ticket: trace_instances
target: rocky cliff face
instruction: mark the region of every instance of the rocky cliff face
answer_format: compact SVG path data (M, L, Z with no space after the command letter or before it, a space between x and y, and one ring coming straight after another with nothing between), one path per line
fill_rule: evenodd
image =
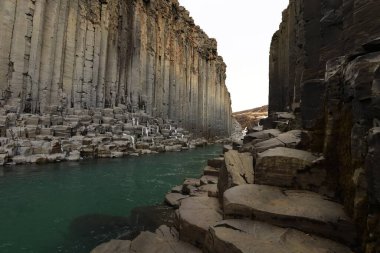
M378 165L380 161L379 148L380 90L379 86L380 56L380 2L372 0L290 0L289 6L283 13L283 20L278 31L273 36L270 55L270 80L269 113L284 111L292 111L296 113L298 124L312 133L312 151L324 154L330 177L335 180L338 194L356 222L362 233L363 248L365 252L380 252L380 245L380 198L379 183L380 179Z
M193 21L186 10L175 0L43 0L2 0L0 4L0 80L1 102L7 112L55 114L59 111L70 114L71 109L82 109L127 107L129 111L145 110L151 116L179 121L181 125L198 134L205 136L229 134L231 127L231 116L230 97L225 84L225 65L222 58L217 54L216 41L209 38Z

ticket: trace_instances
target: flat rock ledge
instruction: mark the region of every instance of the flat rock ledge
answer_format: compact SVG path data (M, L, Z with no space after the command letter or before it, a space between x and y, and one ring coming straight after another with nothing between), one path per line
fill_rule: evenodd
M320 158L309 152L305 151L282 147L277 147L258 154L257 156L255 168L255 178L254 183L284 187L291 187L295 185L306 185L311 184L318 179L313 174L317 172L311 170L313 163ZM324 175L320 175L323 181L324 180ZM302 173L302 176L298 175Z
M288 190L277 187L261 185L242 185L230 189L224 193L224 212L225 218L248 218L273 224L279 226L293 228L309 233L315 234L351 245L356 242L355 226L346 214L342 205L331 201L320 195L312 192L295 190Z
M209 227L213 225L222 220L222 216L218 201L216 198L204 197L191 197L182 200L180 207L177 212L177 216L180 235L180 239L186 242L188 242L198 247L202 247Z
M109 242L100 245L90 252L92 253L177 253L181 252L186 253L201 253L201 251L195 247L179 240L178 233L175 229L166 226L162 226L157 229L155 233L149 232L142 232L137 238L132 241L122 240L112 240Z
M258 221L242 220L223 220L210 228L206 238L205 247L203 252L208 253L295 253L353 253L350 249L335 242L312 235L309 235L294 229L288 229L282 228Z

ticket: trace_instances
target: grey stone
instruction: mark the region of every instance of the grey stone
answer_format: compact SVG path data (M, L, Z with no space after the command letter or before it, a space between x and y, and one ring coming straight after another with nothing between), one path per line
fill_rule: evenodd
M310 234L306 234L294 229L282 228L258 221L240 220L224 220L211 227L207 235L204 252L211 253L287 253L292 252L307 253L312 252L325 253L329 252L340 253L353 253L349 248L332 241Z
M214 158L207 161L207 165L214 168L218 168L218 169L222 167L224 164L224 157L216 157L218 158Z
M128 253L132 252L130 250L131 241L123 240L111 240L110 242L104 243L98 246L90 252L93 253Z
M220 169L220 173L218 183L218 190L221 197L225 191L230 188L234 186L245 184L252 184L254 181L253 157L248 153L240 153L234 150L230 150L224 154L225 160L225 165Z
M191 197L185 199L181 201L181 204L177 214L178 215L179 229L178 227L180 239L183 241L188 242L198 247L202 247L205 239L206 234L210 226L214 225L218 221L222 220L222 217L217 198L201 197Z
M214 168L209 166L206 166L203 171L204 176L205 175L214 176L218 177L219 175L219 169Z
M223 207L225 217L232 217L230 218L241 217L253 218L256 220L270 223L277 226L294 228L309 233L313 233L327 238L341 241L351 246L356 243L356 239L355 225L346 214L342 205L331 201L320 195L312 192L296 190L288 190L277 187L261 185L242 185L227 190L224 194L224 203Z
M308 175L308 171L313 166L313 162L319 159L310 152L281 147L277 147L258 154L255 167L255 184L262 184L286 187L289 187L297 185L302 185L301 179L306 180L302 176L297 182L297 176L303 173L310 177L309 181L318 180L326 180L323 178L316 179L311 172Z
M167 193L165 197L165 202L171 206L177 208L180 206L181 199L182 200L186 198L190 196L187 195L184 195L180 193Z

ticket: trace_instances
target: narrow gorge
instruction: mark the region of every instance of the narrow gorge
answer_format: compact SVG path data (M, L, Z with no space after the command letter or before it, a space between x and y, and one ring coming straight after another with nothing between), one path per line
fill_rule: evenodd
M65 214L67 223L76 231L86 231L85 240L92 241L82 248L96 253L380 253L380 2L376 0L291 0L282 14L282 20L268 45L269 73L269 101L267 106L232 114L230 95L226 87L226 65L218 54L216 40L210 38L195 24L188 11L175 0L2 0L0 4L0 165L9 165L66 161L78 171L71 170L62 165L60 172L67 190L74 193L69 197L80 210L74 214ZM54 193L60 182L56 175L58 166L49 163L44 172L44 182L53 182L48 196L53 199L64 192ZM129 211L149 199L148 211L134 213L139 227L132 231L124 224L130 224ZM25 184L25 179L10 180L9 173L0 169L0 188L12 193L12 183ZM12 238L1 242L8 234L0 230L0 248L25 250ZM66 252L62 245L41 243L37 234L39 250ZM6 195L0 203L13 203L19 211L34 209ZM169 152L188 150L215 142L224 144L173 155ZM38 177L27 190L36 200L34 189L42 187ZM15 217L14 213L4 204L4 217ZM59 216L48 221L66 227ZM79 162L85 158L119 158L111 160L90 160ZM63 229L56 232L71 243ZM90 211L80 209L88 199ZM75 196L84 185L82 199ZM80 248L81 240L74 253L83 253ZM142 157L137 155L168 152ZM238 119L246 129L239 129ZM165 191L167 195L160 197L155 196ZM111 234L104 227L114 229ZM112 191L103 197L102 192Z

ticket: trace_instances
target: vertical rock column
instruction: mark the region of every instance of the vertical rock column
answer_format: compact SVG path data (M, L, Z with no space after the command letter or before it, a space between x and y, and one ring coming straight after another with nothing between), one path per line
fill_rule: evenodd
M197 135L204 136L228 135L230 131L231 119L230 98L225 86L225 66L222 58L218 56L216 41L209 38L194 22L187 11L174 0L167 1L119 0L26 0L22 1L4 0L0 2L0 26L2 33L0 40L0 101L7 110L31 113L56 113L62 109L89 109L125 106L132 111L143 110L154 116L177 121Z

